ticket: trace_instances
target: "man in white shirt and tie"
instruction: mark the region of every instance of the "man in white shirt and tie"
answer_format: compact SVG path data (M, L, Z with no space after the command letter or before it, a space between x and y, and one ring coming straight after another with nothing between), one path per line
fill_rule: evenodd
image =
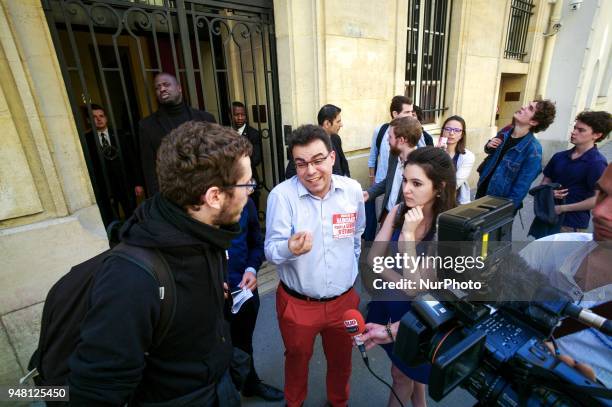
M279 324L285 347L285 397L288 407L301 406L307 396L308 364L312 355L315 337L320 333L327 362L327 398L332 407L348 405L351 365L351 339L346 333L342 318L345 310L358 308L359 298L353 287L358 271L358 260L361 248L361 235L365 227L365 210L360 184L350 178L331 174L336 156L329 137L320 126L304 125L295 130L290 137L289 144L297 174L273 188L268 198L266 227L265 252L268 261L276 264L280 279L276 302Z
M140 174L140 167L135 160L132 146L128 134L121 134L108 126L108 120L105 109L101 105L91 104L93 122L95 129L86 134L87 153L91 166L91 175L97 202L104 223L107 227L112 221L121 219L122 215L126 217L130 216L136 206L136 197L144 197L144 191Z

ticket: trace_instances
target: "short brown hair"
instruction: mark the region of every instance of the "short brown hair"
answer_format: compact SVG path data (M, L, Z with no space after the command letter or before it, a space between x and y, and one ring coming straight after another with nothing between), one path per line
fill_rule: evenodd
M393 116L393 112L400 113L401 113L404 104L411 105L413 105L413 101L411 98L401 95L397 95L392 98L392 100L390 106L390 114L392 118Z
M610 113L605 111L583 111L577 115L575 120L580 121L587 125L591 128L594 133L600 133L603 135L595 141L600 142L606 138L612 129L612 117Z
M537 121L538 124L532 127L531 130L533 133L537 133L546 130L549 126L554 120L556 113L556 109L555 104L551 101L547 99L543 100L539 99L536 99L536 110L531 120Z
M422 125L416 118L412 117L399 117L394 119L390 122L390 126L394 128L394 134L396 138L402 138L411 146L416 146L422 135Z
M157 154L157 174L160 193L166 198L180 206L184 207L201 204L201 196L212 186L222 187L236 184L242 175L239 166L239 160L245 156L250 156L253 148L247 138L241 136L233 129L210 123L189 121L175 129L163 139Z

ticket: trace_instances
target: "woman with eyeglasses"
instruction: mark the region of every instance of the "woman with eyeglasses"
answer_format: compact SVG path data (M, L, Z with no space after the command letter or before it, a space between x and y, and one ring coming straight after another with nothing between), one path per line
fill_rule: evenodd
M404 163L402 182L403 201L390 211L376 237L368 256L370 261L377 257L402 253L410 257L429 252L429 242L436 240L437 220L439 214L456 206L455 169L450 158L443 150L429 145L411 152ZM426 407L426 387L432 365L408 366L393 354L393 343L381 344L392 362L391 374L393 382L392 388L404 405L409 401L416 407ZM386 331L391 341L395 340L390 331L390 325L401 319L404 314L410 310L412 299L421 292L418 288L404 291L377 292L382 296L368 304L366 331L382 329ZM408 279L413 281L435 279L435 270L427 269L408 269L390 268L376 275L389 282L396 282L402 279ZM388 407L400 407L395 397L392 393L388 402Z
M450 156L452 160L456 170L457 203L462 204L469 203L471 199L470 194L470 188L468 183L468 179L472 170L475 161L475 157L473 153L465 148L466 142L466 127L464 119L459 116L455 115L446 119L442 127L442 132L438 141L437 147L445 149Z

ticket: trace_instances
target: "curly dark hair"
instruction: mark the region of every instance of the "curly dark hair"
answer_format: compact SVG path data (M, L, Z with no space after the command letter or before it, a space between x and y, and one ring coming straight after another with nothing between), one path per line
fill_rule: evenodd
M252 147L248 139L239 135L235 130L212 123L189 121L176 128L167 136L163 139L157 154L157 174L160 193L166 198L180 206L184 207L201 204L201 197L212 186L222 187L236 184L243 175L239 165L239 160L245 156L250 156Z
M580 121L592 128L593 133L602 133L602 136L596 140L597 143L607 138L609 134L612 129L612 116L609 112L605 111L583 111L576 116L575 120Z
M430 146L426 146L415 150L410 153L404 163L404 168L408 165L417 165L422 168L426 175L432 182L437 194L433 207L434 223L439 214L455 207L456 205L456 172L451 158L443 149Z
M536 99L536 110L532 118L532 120L536 121L538 124L532 127L531 130L533 133L537 133L546 130L550 125L554 121L556 113L556 109L555 104L551 101L547 99Z
M320 126L313 125L307 124L309 125L302 125L292 132L288 141L288 149L292 155L294 146L305 146L316 140L321 140L324 144L328 152L332 152L332 146L330 137L327 134Z

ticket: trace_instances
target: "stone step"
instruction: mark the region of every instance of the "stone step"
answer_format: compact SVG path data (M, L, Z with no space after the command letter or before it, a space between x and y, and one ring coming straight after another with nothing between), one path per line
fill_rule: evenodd
M278 273L277 275L276 266L268 262L264 262L260 268L257 275L259 296L261 296L269 292L273 292L276 288L279 282Z

